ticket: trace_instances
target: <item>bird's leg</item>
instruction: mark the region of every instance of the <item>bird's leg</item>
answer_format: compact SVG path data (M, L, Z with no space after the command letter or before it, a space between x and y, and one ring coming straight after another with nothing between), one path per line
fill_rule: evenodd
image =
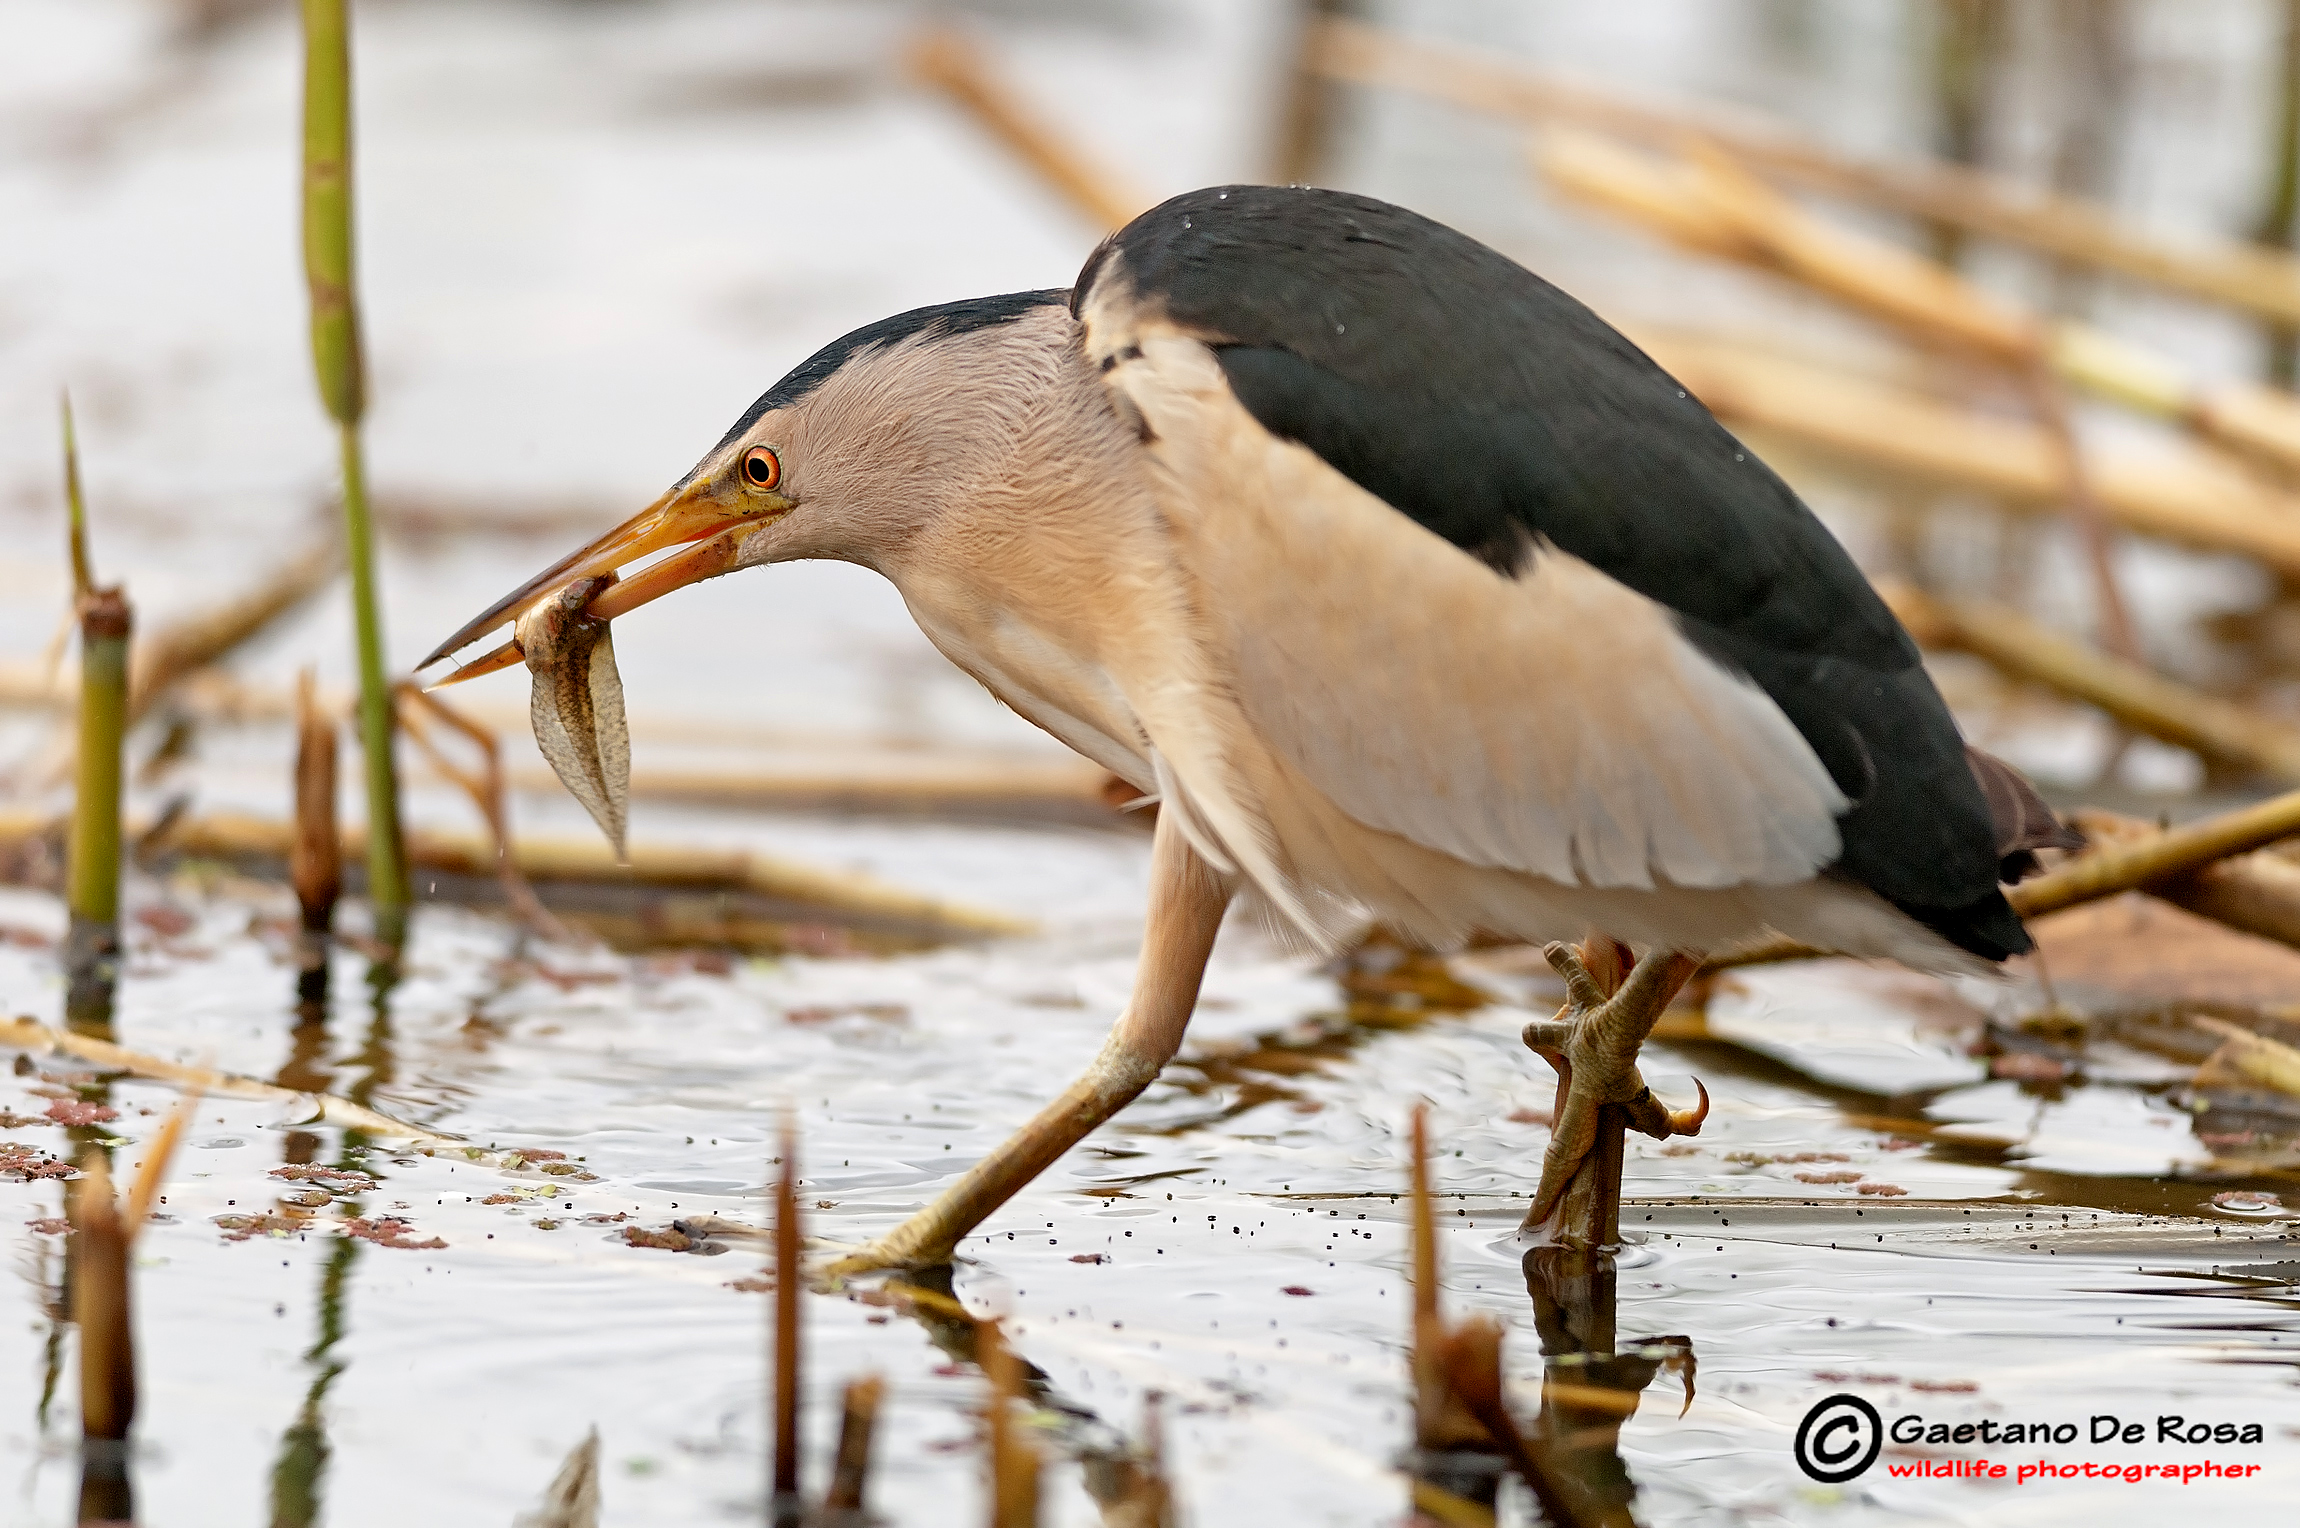
M1667 1006L1698 967L1698 957L1671 951L1651 950L1620 980L1620 947L1603 940L1577 951L1552 942L1543 952L1568 985L1568 1000L1555 1019L1530 1021L1522 1032L1526 1044L1549 1061L1559 1074L1557 1101L1539 1189L1523 1229L1543 1228L1554 1245L1591 1247L1616 1241L1623 1130L1631 1127L1656 1138L1696 1134L1710 1107L1705 1087L1694 1110L1670 1111L1655 1098L1636 1069L1638 1050Z
M947 1264L958 1242L1065 1152L1141 1093L1177 1052L1197 998L1201 978L1231 891L1188 845L1172 812L1158 822L1153 846L1152 888L1140 965L1130 1001L1088 1072L1014 1135L925 1207L887 1235L831 1263L823 1272L832 1277L892 1268L923 1268Z

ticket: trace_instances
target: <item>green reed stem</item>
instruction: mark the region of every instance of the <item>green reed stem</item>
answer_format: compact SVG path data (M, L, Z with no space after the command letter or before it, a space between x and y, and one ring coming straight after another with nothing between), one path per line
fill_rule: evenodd
M368 887L377 943L396 953L403 945L410 898L399 809L392 698L385 676L383 634L359 427L364 410L364 365L354 272L353 169L350 116L350 54L346 0L303 0L306 45L303 186L303 229L315 377L323 404L340 431L345 516L360 676L359 716L366 775Z
M368 829L366 847L369 892L378 943L396 952L404 944L410 894L400 817L394 752L396 720L392 693L385 676L381 618L376 586L374 549L358 426L341 425L344 503L358 651L360 735L364 749Z
M64 959L67 981L66 1023L77 1031L108 1032L119 961L118 917L122 834L123 756L128 704L131 610L121 588L93 588L74 427L67 399L63 409L66 496L69 514L69 544L81 632L81 689L78 717L75 801L68 842L66 896L69 920Z

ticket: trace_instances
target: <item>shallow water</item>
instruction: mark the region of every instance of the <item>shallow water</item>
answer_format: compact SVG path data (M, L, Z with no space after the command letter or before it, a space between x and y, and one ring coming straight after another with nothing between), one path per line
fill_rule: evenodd
M379 1185L322 1208L283 1206L282 1159L339 1162L343 1138L274 1103L206 1102L138 1259L145 1393L136 1470L149 1522L222 1525L261 1517L283 1459L326 1445L314 1485L332 1524L509 1521L591 1425L605 1440L607 1520L620 1524L742 1517L761 1477L764 1301L727 1287L759 1264L740 1239L711 1256L627 1245L621 1233L711 1214L756 1224L778 1110L799 1125L809 1231L827 1243L860 1241L920 1203L1084 1064L1125 995L1132 953L1122 922L1075 921L1039 940L878 960L762 959L715 976L688 957L545 951L517 959L509 927L469 912L426 910L411 971L379 1025L348 959L325 1028L297 1027L285 971L249 933L244 887L204 895L153 887L197 920L169 938L141 929L117 1027L132 1048L343 1093L481 1146L565 1151L575 1175L370 1148L356 1158ZM1786 973L1715 1007L1718 1038L1655 1047L1648 1070L1670 1098L1701 1074L1717 1103L1697 1143L1631 1142L1617 1316L1621 1350L1665 1335L1691 1344L1695 1385L1657 1374L1617 1445L1648 1521L2140 1521L2163 1511L2168 1484L1864 1480L1819 1488L1793 1469L1787 1444L1803 1410L1835 1390L1945 1421L2185 1417L2263 1423L2269 1441L2251 1449L2117 1448L2118 1460L2186 1462L2201 1453L2266 1464L2260 1480L2195 1486L2193 1497L2254 1516L2298 1503L2300 1243L2288 1218L2211 1210L2215 1181L2166 1186L2134 1175L2207 1153L2138 1088L2069 1089L2067 1134L2154 1149L2162 1160L2066 1152L2039 1126L2027 1165L1927 1135L1928 1119L2007 1120L2006 1084L1971 1078L1936 1095L1902 1088L1909 1051L1960 1061L1953 992L1814 970L1806 983L1897 1047L1873 1071L1832 1055L1809 1082L1744 1043L1777 1017L1783 1043L1805 1034ZM1019 1351L1047 1375L1055 1444L1089 1451L1136 1427L1146 1390L1166 1395L1174 1473L1197 1522L1392 1523L1405 1441L1402 1123L1416 1099L1431 1104L1449 1309L1503 1318L1515 1404L1536 1411L1543 1365L1515 1228L1543 1140L1549 1082L1515 1037L1543 988L1494 957L1461 970L1529 1002L1352 1026L1333 978L1230 930L1190 1050L1138 1105L1047 1174L964 1246L954 1292L975 1313L1006 1313ZM877 1499L895 1522L936 1522L976 1492L975 1379L925 1325L883 1307L820 1294L805 1302L816 1470L839 1382L873 1368L892 1381ZM32 1277L0 1339L12 1402L0 1426L14 1520L64 1521L76 1489L68 1376L44 1427L34 1419L51 1333ZM1124 836L943 831L940 855L1030 910L1029 878L1138 877L1141 844ZM53 1279L58 1183L0 1183L20 1262ZM29 938L0 948L0 989L53 1022L59 1005L50 957ZM132 1079L110 1085L125 1164L170 1092ZM1053 1471L1054 1523L1098 1521L1074 1464ZM346 1239L335 1227L350 1213L403 1218L408 1249ZM2056 1209L2031 1173L2093 1170L2087 1209ZM8 893L0 922L35 933L58 922L52 903ZM24 1074L0 1083L0 1107L35 1116L47 1105ZM56 1152L65 1132L40 1122L0 1136ZM233 1216L302 1216L235 1238ZM1993 1455L2104 1458L2082 1444Z
M139 931L118 1029L133 1048L342 1093L481 1144L565 1151L585 1176L370 1149L375 1188L323 1206L273 1168L344 1159L352 1144L276 1105L210 1101L139 1255L145 1394L136 1476L149 1523L380 1522L508 1523L591 1425L602 1430L610 1524L742 1519L760 1494L764 1335L753 1248L678 1254L621 1239L702 1213L756 1222L778 1109L800 1125L812 1231L852 1242L890 1226L1076 1073L1125 999L1145 873L1140 836L732 816L637 802L638 841L746 844L1041 918L1042 939L873 960L522 953L506 924L439 907L419 918L414 969L378 1016L347 957L333 1013L299 1025L284 969L249 928L280 895L218 878L137 885L135 904L189 912L184 932ZM2280 1210L2216 1208L2225 1190L2292 1191L2290 1156L2232 1167L2161 1053L2102 1039L2065 1087L1993 1079L1973 1037L2036 999L1820 968L1742 976L1651 1052L1650 1074L1673 1102L1701 1075L1717 1105L1698 1143L1630 1142L1618 1343L1684 1338L1695 1373L1655 1368L1617 1449L1651 1523L2153 1522L2178 1504L2252 1522L2300 1503L2295 1254ZM885 58L912 6L682 2L641 7L407 4L361 10L362 251L376 374L370 451L386 512L389 637L406 661L525 572L647 502L769 381L838 331L915 303L1069 280L1096 233L940 107L898 87ZM1510 1237L1544 1141L1551 1082L1515 1038L1548 981L1499 955L1459 963L1505 1001L1436 1017L1361 994L1232 928L1183 1064L969 1243L954 1288L973 1312L1000 1312L1051 1386L1048 1435L1069 1452L1108 1447L1163 1392L1179 1491L1197 1523L1380 1524L1403 1514L1402 1121L1432 1104L1450 1307L1506 1321L1514 1405L1539 1407L1543 1311ZM170 47L144 4L19 0L0 122L0 464L0 646L27 659L47 640L63 591L48 408L60 380L79 398L100 563L154 625L235 585L330 494L331 443L309 402L293 214L294 49L284 14L265 14L196 54ZM617 632L645 769L683 756L645 723L700 712L798 738L1052 750L929 652L886 585L852 568L810 565L709 585ZM1747 100L1866 150L1904 151L1920 137L1899 4L1593 7L1432 1L1401 19L1644 89ZM1279 5L1001 6L981 23L1047 111L1151 194L1261 173ZM1529 191L1518 130L1387 98L1361 101L1345 178L1486 236L1616 317L1790 335L1863 354L1875 341L1781 289L1677 258ZM2184 1415L2263 1424L2265 1475L2245 1484L1809 1482L1788 1458L1797 1419L1833 1390L1948 1421ZM2224 227L2255 176L2242 134L2265 76L2261 8L2153 4L2124 207L2174 231ZM953 1334L878 1305L821 1296L807 1301L814 1479L840 1381L871 1368L891 1379L876 1489L894 1522L967 1521L977 1499L976 1380ZM56 1182L0 1182L0 1239L25 1272L0 1338L0 1517L66 1522L75 1491L69 1344L44 1310L57 1275ZM282 810L285 739L216 731L138 803ZM2126 559L2155 638L2259 590L2228 563L2141 547ZM2152 295L2108 290L2102 320L2227 375L2250 366L2250 328ZM0 1004L54 1021L53 901L0 892ZM349 670L341 600L322 599L244 661L250 677ZM2077 780L2111 745L2066 724L1989 741ZM125 1164L172 1098L156 1084L113 1081ZM1075 1465L1054 1470L1055 1523L1095 1521ZM587 830L565 798L523 797L523 829ZM393 1248L333 1230L353 1210L409 1223ZM1817 500L1860 546L1862 496L1821 481ZM41 1074L0 1078L0 1110L41 1115ZM2079 623L2083 602L2048 554L2038 590ZM420 784L419 821L465 823L463 802ZM21 761L45 726L11 718L0 746ZM36 1122L0 1141L62 1151L64 1132ZM457 694L519 711L515 679ZM240 1240L216 1219L300 1213ZM2188 1462L2196 1450L2148 1445L2112 1457Z

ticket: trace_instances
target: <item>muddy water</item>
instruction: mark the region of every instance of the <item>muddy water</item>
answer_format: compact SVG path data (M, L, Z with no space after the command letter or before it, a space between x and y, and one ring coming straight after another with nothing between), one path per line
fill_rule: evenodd
M507 925L447 908L425 913L409 978L376 1010L347 958L332 1012L298 1020L251 887L177 882L144 898L191 915L140 924L119 1032L136 1049L349 1095L479 1146L564 1152L512 1168L361 1143L277 1103L205 1103L138 1265L146 1385L136 1483L155 1524L311 1520L509 1522L590 1426L602 1431L610 1523L736 1519L758 1500L763 1442L764 1297L729 1287L758 1268L758 1250L731 1235L676 1253L625 1239L707 1215L756 1225L777 1110L800 1125L810 1230L828 1244L864 1239L921 1202L1085 1063L1124 997L1133 951L1122 918L1075 917L1039 940L880 959L721 960L520 948ZM1655 1050L1649 1074L1672 1097L1701 1075L1717 1104L1699 1142L1631 1143L1628 1213L1607 1342L1558 1372L1639 1396L1616 1440L1602 1411L1593 1449L1634 1484L1647 1521L2145 1521L2188 1501L2258 1516L2300 1503L2299 1245L2278 1213L2212 1207L2227 1182L2171 1179L2212 1156L2164 1089L2136 1080L2024 1095L1969 1056L1971 997L1911 978L1819 968L1747 978ZM1048 1385L1047 1439L1068 1458L1112 1446L1161 1391L1181 1490L1199 1523L1390 1523L1401 1515L1404 1439L1401 1125L1414 1100L1432 1104L1450 1308L1500 1316L1517 1406L1538 1410L1545 1361L1579 1345L1514 1240L1551 1090L1515 1034L1546 991L1507 954L1458 963L1496 1001L1470 1012L1417 1012L1413 984L1366 973L1354 988L1229 930L1189 1052L1137 1105L966 1243L952 1290L975 1313L1002 1313ZM2257 1420L2268 1436L2257 1448L2118 1447L2119 1462L2257 1461L2263 1478L2234 1485L1864 1479L1819 1487L1792 1467L1789 1442L1805 1409L1838 1390L1933 1420ZM975 1378L959 1335L870 1303L821 1294L807 1300L811 1434L821 1469L837 1383L870 1369L892 1381L878 1500L895 1522L938 1523L976 1495ZM61 1184L0 1182L0 1224L24 1273L0 1333L0 1468L12 1521L67 1521L76 1488L70 1371L42 1409L60 1344L50 1317ZM1027 863L1050 885L1139 876L1140 844L1108 835L941 830L936 859L1028 904ZM95 1080L53 1060L0 1082L0 1108L40 1118L56 1085L103 1088L120 1117L98 1126L129 1164L172 1096L154 1083ZM0 991L53 1022L52 902L13 892L1 904ZM1053 1471L1054 1522L1098 1521L1075 1462ZM2109 1455L2085 1446L1900 1453L2077 1463ZM38 1118L0 1139L65 1153L67 1132ZM296 1161L356 1168L376 1181L291 1179L275 1171ZM367 1241L343 1233L350 1217L401 1222Z

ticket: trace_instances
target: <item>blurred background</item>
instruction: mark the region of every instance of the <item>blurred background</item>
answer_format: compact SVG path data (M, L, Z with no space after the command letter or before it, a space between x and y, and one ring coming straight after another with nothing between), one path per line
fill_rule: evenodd
M750 399L826 340L890 311L976 293L1067 283L1110 214L1218 180L1306 179L1394 199L1505 249L1630 331L1788 475L1877 577L1986 610L1904 606L1970 731L2056 788L2156 805L2300 769L2300 615L2286 591L2300 571L2300 425L2287 415L2292 364L2296 8L2279 0L1652 0L1618 4L1229 0L788 4L727 0L374 0L357 8L360 256L372 374L369 457L384 530L388 641L402 666L531 566L624 517L684 471ZM0 757L20 797L54 785L49 646L68 601L53 398L66 385L78 403L99 570L129 584L147 635L261 587L332 526L333 442L310 390L296 225L297 50L292 8L263 0L13 0L0 53L0 226ZM1061 755L934 656L883 583L854 569L812 564L711 584L617 634L647 771L728 744L772 805L775 779L892 771L887 750L958 749L977 767L1030 761L1056 795L1079 789ZM290 579L277 614L221 661L146 728L144 792L282 809L277 734L252 743L224 720L275 715L297 664L349 680L342 585ZM2178 683L2120 718L2021 643L2056 633ZM516 678L462 692L524 749ZM999 132L1003 111L1068 158L1052 170ZM1979 640L1968 621L2009 610L2033 626ZM1979 337L1938 302L1982 304ZM2087 558L2088 515L2106 542L2106 569Z
M2030 771L2056 802L2183 818L2300 783L2300 0L465 0L356 0L358 246L386 631L396 672L526 575L648 504L789 368L849 329L917 304L1068 283L1106 230L1170 194L1222 181L1312 181L1397 201L1503 249L1625 329L1808 497L1910 625L1970 735ZM285 0L7 0L0 4L0 882L0 1012L56 1017L74 685L57 391L75 402L96 572L134 600L144 719L128 739L133 874L119 1036L133 1049L279 1080L270 1096L206 1100L139 1277L149 1402L140 1485L171 1522L337 1522L510 1521L597 1423L620 1524L751 1519L765 1439L757 1291L672 1227L755 1217L774 1110L800 1117L813 1225L834 1242L883 1231L1084 1067L1132 982L1149 842L1094 770L1004 711L921 639L891 587L853 567L802 563L708 583L618 623L634 740L632 843L666 857L740 848L792 859L635 885L534 751L517 673L447 692L504 749L520 835L556 908L618 947L532 939L510 920L426 907L404 981L361 997L358 914L341 922L334 1003L290 1006L287 893L221 868L284 857L295 680L310 665L340 718L353 676L332 425L314 397L299 219L302 40ZM2262 902L2194 917L2137 894L2039 927L2054 969L1966 987L1840 963L1744 971L1653 1047L1657 1092L1718 1099L1704 1143L1634 1151L1629 1191L1694 1206L1622 1265L1623 1403L1573 1421L1603 1473L1666 1522L2016 1520L2042 1509L1918 1483L1815 1493L1785 1460L1816 1385L1861 1384L1934 1414L2058 1417L2202 1394L2292 1435L2290 1260L2194 1278L2289 1223L2300 1084L2215 1069L2224 1044L2300 1035L2300 870L2277 848L2245 869ZM1529 951L1422 961L1376 939L1324 966L1237 928L1224 935L1186 1051L1136 1107L1020 1197L951 1285L971 1313L1000 1312L1057 1388L1056 1451L1091 1463L1165 1392L1183 1494L1205 1522L1389 1524L1401 1508L1399 1122L1428 1100L1449 1192L1449 1300L1511 1322L1511 1384L1530 1397L1552 1329L1510 1237L1554 1091L1518 1037L1558 997ZM809 1304L815 1458L828 1448L830 1384L873 1369L893 1376L882 1492L893 1521L940 1522L975 1492L977 1391L949 1335L833 1298ZM63 1160L6 1156L31 1319L0 1322L0 1371L22 1373L0 1441L26 1520L65 1521ZM328 1090L579 1173L400 1154L363 1156L381 1221L340 1219L304 1170L331 1150L300 1100ZM403 746L422 895L490 900L475 803L410 736ZM52 1132L101 1091L122 1150L171 1094L50 1059L11 1072L0 1129ZM2153 1521L2148 1500L2107 1482L2053 1520ZM1640 1407L1651 1341L1683 1349L1686 1400ZM1097 1521L1089 1473L1062 1464L1052 1521ZM889 935L889 886L937 901L939 926ZM1753 1230L1733 1197L1803 1206ZM2090 1217L2059 1246L2035 1203ZM1881 1211L1934 1212L1887 1249Z

